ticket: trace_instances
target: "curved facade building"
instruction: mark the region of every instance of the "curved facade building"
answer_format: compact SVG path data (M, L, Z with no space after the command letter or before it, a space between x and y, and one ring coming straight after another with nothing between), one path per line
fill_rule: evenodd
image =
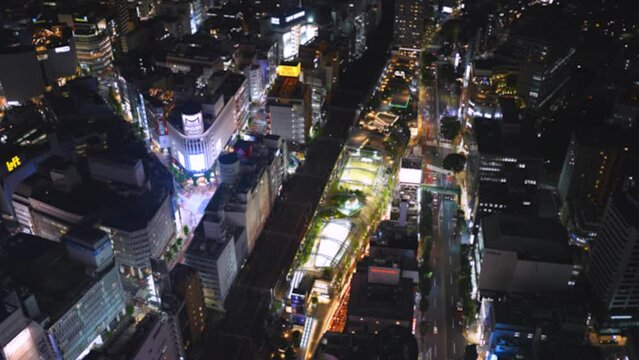
M171 154L174 160L178 162L180 166L192 173L202 173L212 168L216 160L231 137L235 129L233 118L225 116L217 116L214 121L205 118L200 104L187 104L178 108L169 120L168 128L171 145Z

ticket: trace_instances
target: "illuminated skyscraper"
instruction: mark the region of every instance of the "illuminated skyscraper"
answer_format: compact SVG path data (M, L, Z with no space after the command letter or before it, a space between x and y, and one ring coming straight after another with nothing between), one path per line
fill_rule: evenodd
M422 46L424 27L424 5L422 1L418 0L397 0L395 3L394 41L396 46L420 50Z
M92 75L101 75L107 72L111 71L114 57L111 40L107 30L107 24L106 19L90 19L86 16L80 18L76 16L73 20L73 36L76 46L76 52L79 65L82 70Z

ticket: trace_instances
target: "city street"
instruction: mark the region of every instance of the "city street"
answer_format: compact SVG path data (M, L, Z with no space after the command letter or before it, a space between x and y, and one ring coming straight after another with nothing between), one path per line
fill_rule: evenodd
M435 212L433 235L434 243L431 255L431 264L433 269L433 284L430 294L430 307L427 313L427 319L432 323L431 332L425 336L422 345L421 359L458 359L462 357L466 345L461 328L458 324L455 315L457 302L459 298L458 291L457 277L460 267L460 259L459 254L460 248L459 239L454 235L455 225L455 215L457 207L454 201L443 199L443 195L436 195L439 199Z

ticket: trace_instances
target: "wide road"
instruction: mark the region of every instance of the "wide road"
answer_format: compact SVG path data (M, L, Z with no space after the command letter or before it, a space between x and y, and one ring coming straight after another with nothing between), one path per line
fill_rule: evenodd
M457 207L455 202L451 200L445 200L443 195L435 195L438 197L437 204L434 208L435 213L433 234L434 244L431 253L431 264L433 268L433 286L429 297L430 307L427 313L427 319L432 323L432 331L425 336L422 354L422 359L443 360L462 358L465 346L465 340L462 333L462 329L457 323L455 315L456 309L456 304L459 299L457 278L460 268L460 245L458 237L454 236L455 226L455 215Z

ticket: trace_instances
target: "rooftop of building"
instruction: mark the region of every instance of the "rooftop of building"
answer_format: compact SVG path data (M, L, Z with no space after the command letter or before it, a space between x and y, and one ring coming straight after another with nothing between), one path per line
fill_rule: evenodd
M302 295L306 295L312 290L315 279L313 276L309 274L305 274L304 276L297 286L293 289L293 293L295 294Z
M498 119L492 119L475 117L473 126L476 136L479 154L535 157L539 157L539 151L538 144L533 137L536 132L526 131L521 131L519 136L503 136L503 121Z
M417 234L410 234L405 226L401 227L397 222L389 220L384 220L379 223L376 233L376 236L372 237L370 241L370 246L375 247L397 249L412 250L416 251L418 243L417 238Z
M348 306L348 315L355 317L368 317L394 320L411 321L413 317L414 297L414 292L412 280L405 278L401 278L398 285L394 285L374 284L368 283L368 271L360 271L354 273L351 281L350 298Z
M179 103L172 110L167 119L171 126L183 133L183 122L182 115L187 115L201 111L203 103L210 103L214 104L215 102L212 97L199 97L199 98ZM202 115L204 131L208 130L214 122L214 119L210 116ZM198 107L199 111L194 110Z
M595 146L603 148L619 148L632 145L635 140L637 135L636 131L613 126L608 126L603 124L601 125L593 125L579 126L574 132L574 136L578 144L584 146Z
M4 160L5 155L21 153L28 149L32 149L42 145L43 141L40 141L44 135L53 130L53 125L46 121L42 115L35 106L25 105L26 106L14 107L5 110L5 115L0 121L0 135L4 138L2 155L0 155L0 160Z
M136 166L137 164L141 164L141 158L132 154L124 152L117 152L110 150L100 150L98 151L91 151L87 154L90 161L96 160L107 163L126 166Z
M96 118L106 118L113 117L114 113L110 107L99 94L97 88L98 84L94 78L81 78L68 82L64 87L58 88L53 91L44 94L52 110L60 120L66 117L73 118L80 116L90 116Z
M110 340L107 347L99 350L94 350L84 359L91 360L127 360L137 358L141 346L148 337L158 335L150 333L160 319L160 315L153 313L149 313L139 322L132 322L125 328L115 335L115 338Z
M111 199L109 207L110 211L103 221L104 225L124 231L134 232L146 228L151 220L158 212L169 195L166 193L160 193L148 191L136 196L123 198Z
M185 284L192 277L197 275L196 270L186 265L178 263L174 267L169 274L169 279L173 286L177 286Z
M545 42L557 49L564 48L563 51L575 42L577 33L578 26L577 19L559 6L547 6L537 5L528 8L513 26L510 35L516 37L521 37L535 41L541 42Z
M496 71L508 69L517 70L516 66L513 62L506 59L501 58L497 57L488 57L490 58L473 59L473 67L475 71L481 71L485 70Z
M221 61L221 59L224 54L211 42L208 44L198 41L180 41L173 46L167 53L167 58L176 59L182 58L213 62L216 61Z
M270 101L276 102L280 99L301 99L303 94L303 85L297 78L289 77L280 77L278 76L275 82L268 95Z
M85 274L84 265L71 261L68 257L64 246L58 243L22 233L13 237L4 248L0 265L19 286L25 287L34 295L43 314L50 317L52 323L56 321L74 305L77 300L107 272L111 270L111 265L93 277Z
M0 325L2 325L3 321L10 317L10 316L20 309L18 305L11 302L11 293L9 289L0 288Z
M81 216L89 216L97 213L102 209L102 205L106 203L109 196L103 187L99 184L92 183L88 184L83 183L76 186L67 193L57 189L52 183L47 183L40 187L36 187L31 194L32 198L62 210ZM31 177L39 176L36 174Z
M224 79L217 88L209 89L215 94L220 94L224 96L224 103L228 102L238 91L247 78L244 75L227 71L218 71L212 74L211 79L219 78Z
M65 238L70 239L75 242L78 242L95 249L105 242L110 241L107 235L104 231L88 226L74 226L65 234Z
M483 234L484 248L516 252L520 259L565 263L573 263L573 252L569 245L567 232L565 228L555 220L534 217L505 214L497 214L485 217L481 221L481 227Z
M573 293L564 293L540 295L523 295L519 294L495 300L491 303L494 321L498 328L505 329L509 328L513 329L520 328L524 333L526 327L530 329L537 327L543 328L546 335L555 335L565 329L573 329L580 337L583 333L580 329L586 329L585 320L587 316L587 309L578 292Z
M401 159L401 168L418 169L422 169L423 165L423 159L418 157L405 157Z
M324 334L318 351L314 359L319 359L328 358L323 354L328 354L333 356L338 359L362 360L377 359L412 360L417 359L418 353L417 343L415 338L409 329L399 326L391 326L381 330L379 334L362 334L338 333L328 332Z
M204 235L203 222L200 222L194 233L193 238L187 250L187 256L205 257L213 261L216 261L226 247L229 241L234 241L232 236L226 236L219 239L209 239Z

